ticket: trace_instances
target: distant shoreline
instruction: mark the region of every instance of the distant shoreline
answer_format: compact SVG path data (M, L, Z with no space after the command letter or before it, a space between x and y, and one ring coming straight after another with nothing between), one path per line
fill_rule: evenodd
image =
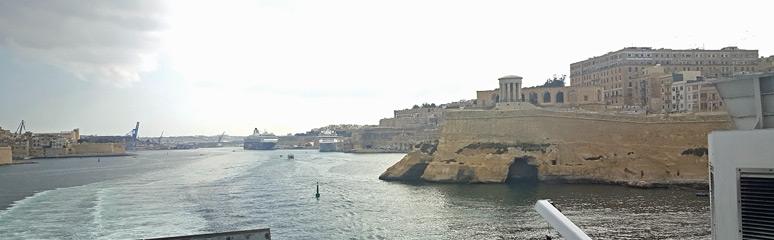
M51 156L47 156L33 157L23 160L42 159L48 159L67 158L74 158L95 157L110 157L131 156L136 156L136 154L124 153L118 153L116 154L77 154L73 155Z
M37 162L30 161L18 162L15 160L13 161L15 162L3 164L0 164L0 166L7 166L23 164L37 164Z

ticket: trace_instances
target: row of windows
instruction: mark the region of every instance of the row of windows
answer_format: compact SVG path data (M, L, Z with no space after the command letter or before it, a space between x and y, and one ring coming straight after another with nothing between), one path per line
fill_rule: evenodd
M721 62L713 61L707 61L706 63L702 60L700 61L694 61L692 62L688 61L674 62L674 65L738 65L749 65L753 62L745 61L719 61ZM605 68L599 68L595 71L587 72L592 75L583 76L589 78L596 78L598 73L600 77L611 74L610 71L596 72ZM626 63L627 65L654 65L652 61L642 61L636 62ZM655 64L672 65L673 62L669 61L655 61ZM584 71L574 71L576 72L571 72L571 76L575 76L582 75ZM617 73L621 71L617 67L616 69L612 69L613 73ZM630 66L628 71L633 73L632 67ZM747 68L755 68L752 66L741 66ZM634 69L634 73L639 70ZM642 67L644 70L645 66Z
M689 57L699 57L716 58L743 57L753 57L757 58L756 54L730 54L726 53L714 54L688 53L671 53L673 54L665 53L627 53L626 56L629 57L653 57L666 58ZM590 60L592 61L582 62L579 64L571 65L571 69L576 69L580 67L584 67L593 66L597 64L597 60ZM599 63L609 62L621 58L624 54L618 54L616 55L612 55L599 59Z
M685 105L681 103L682 104L672 104L662 105L662 109L665 109L670 107L670 105L673 110L677 110L679 105L680 110L681 108L682 110ZM715 103L711 103L712 108L715 109L722 106L722 102L719 102ZM705 110L708 103L701 103L700 107L701 106ZM692 110L694 104L687 104L688 108Z
M691 68L693 67L664 67L665 71L669 72L680 71L703 71L705 70L704 66L698 67ZM746 71L750 72L750 71L754 72L756 67L745 66L737 67L733 67L733 72ZM628 70L630 73L629 79L633 79L632 72L636 75L645 74L645 72L640 72L640 67L629 67ZM720 72L731 72L732 67L728 66L719 67L715 67L709 66L706 70L718 70L718 68ZM611 78L606 78L602 79L602 83L607 83L611 81L619 81L622 79L620 75L618 75ZM598 77L596 73L595 74L583 76L580 77L582 81L590 80L594 80ZM599 73L599 76L606 76L611 74L608 72ZM619 69L614 69L613 73L620 72ZM716 73L714 77L719 77ZM728 76L728 74L723 74L723 76ZM645 67L641 68L645 70Z
M677 87L674 87L673 85L672 90L673 92L677 90ZM682 91L683 90L683 86L679 86L679 90Z
M652 59L650 60L635 60L619 61L592 69L589 71L598 71L602 69L612 68L622 64L627 65L637 64L644 65L651 65L655 63ZM705 60L707 60L707 64L733 64L754 64L754 61L718 61L705 59L703 60L687 61L684 61L675 62L674 64L681 64L686 65L690 64L703 65ZM576 74L582 74L583 70L579 68L594 67L598 61L592 61L579 64L571 65L571 70L582 70ZM721 57L725 58L731 56L736 57L736 54L732 55L724 54L707 54L706 57L710 58ZM655 64L672 64L671 60L663 60L656 59ZM757 59L756 54L740 54L740 57ZM630 53L628 55L636 56L640 57L649 56L652 54L644 54ZM689 54L671 54L671 56L684 56L689 57L693 55ZM663 56L669 58L670 54L656 54L656 57ZM696 54L699 58L703 56L702 54ZM600 63L604 63L601 60Z
M627 57L655 57L666 58L673 57L671 58L684 57L693 57L693 53L678 53L668 54L636 53L627 53ZM721 54L708 54L704 55L700 54L694 54L698 57L720 58L737 57L737 55L738 54L731 54L723 53ZM738 56L743 57L753 57L754 54L740 54Z

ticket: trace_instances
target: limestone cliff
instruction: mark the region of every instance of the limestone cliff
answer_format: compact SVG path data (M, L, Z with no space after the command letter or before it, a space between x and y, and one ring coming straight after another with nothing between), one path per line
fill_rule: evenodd
M415 150L410 152L400 161L386 170L379 178L383 180L419 180L425 171L427 166L433 159L432 155L437 149L437 142L431 144L429 143L419 144L415 146Z
M565 112L542 110L519 110L514 111L461 111L447 114L440 138L436 145L428 144L410 153L380 176L384 180L421 180L433 182L476 183L497 183L519 179L536 179L548 181L618 183L645 187L666 184L707 184L707 135L710 131L732 129L732 124L725 114L704 115L660 116L625 116L608 114ZM438 148L431 151L427 148Z

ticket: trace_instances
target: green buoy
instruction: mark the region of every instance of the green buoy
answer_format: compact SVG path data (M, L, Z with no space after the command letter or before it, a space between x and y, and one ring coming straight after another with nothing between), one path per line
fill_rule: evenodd
M315 196L318 200L320 198L319 187L319 182L317 182L317 190Z

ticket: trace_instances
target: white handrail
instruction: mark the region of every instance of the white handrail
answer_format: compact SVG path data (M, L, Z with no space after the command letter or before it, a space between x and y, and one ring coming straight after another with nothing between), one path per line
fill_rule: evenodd
M535 209L542 217L548 221L550 225L560 233L560 235L569 240L591 240L591 238L584 233L584 232L565 216L547 200L538 200L535 205Z

